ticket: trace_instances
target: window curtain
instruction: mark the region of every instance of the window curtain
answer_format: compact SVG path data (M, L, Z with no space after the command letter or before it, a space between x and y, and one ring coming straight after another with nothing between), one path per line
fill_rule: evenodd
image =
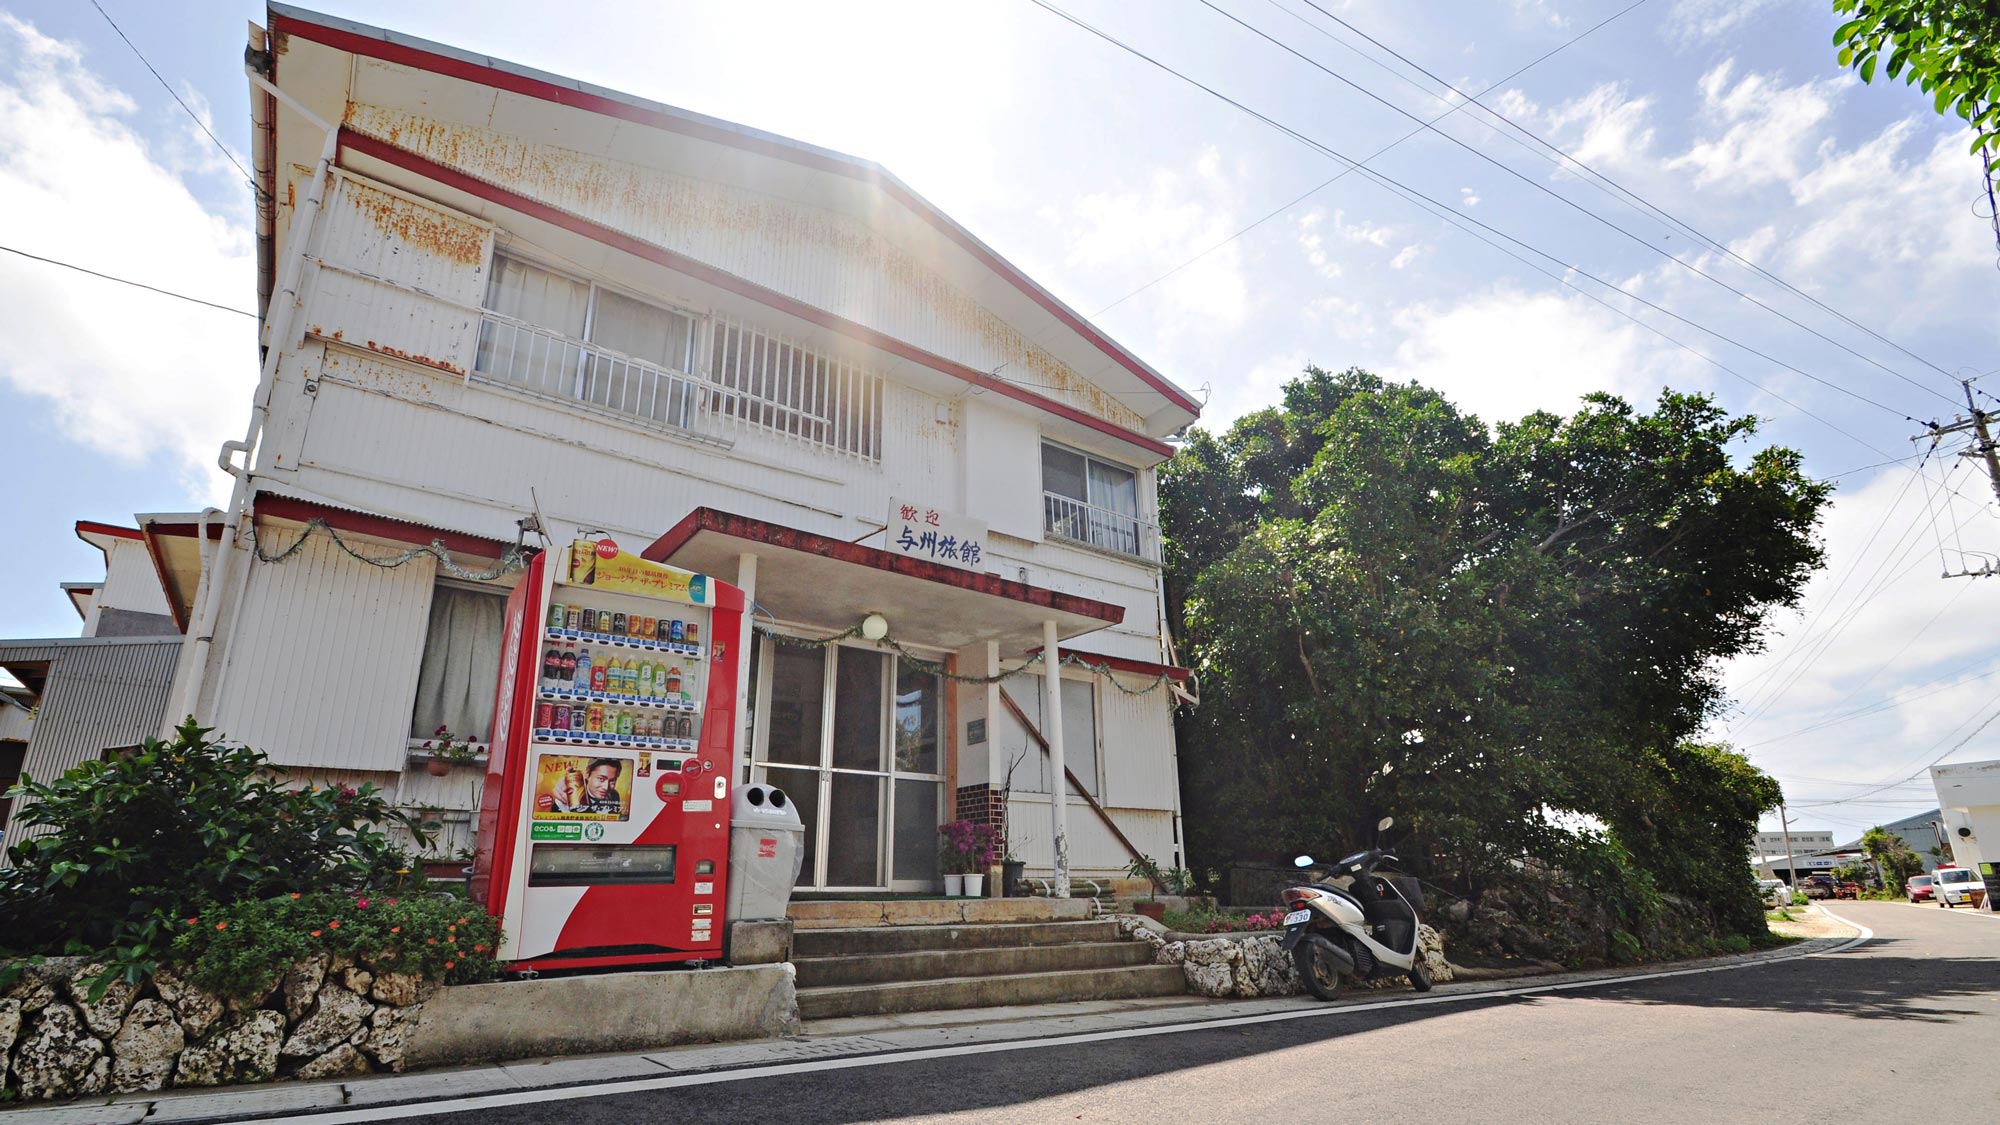
M484 740L490 735L501 652L505 601L502 596L440 585L434 591L411 726L411 737L429 740L441 724L462 739Z
M493 312L578 340L584 337L589 298L588 285L496 253L484 306ZM555 345L515 326L483 322L474 368L489 376L551 394L570 394L575 387L580 354L576 348Z
M692 370L693 321L689 317L600 289L590 331L592 343L670 371L685 373ZM622 360L599 355L593 358L586 398L595 403L675 425L687 425L688 389L684 380L657 379L647 383Z

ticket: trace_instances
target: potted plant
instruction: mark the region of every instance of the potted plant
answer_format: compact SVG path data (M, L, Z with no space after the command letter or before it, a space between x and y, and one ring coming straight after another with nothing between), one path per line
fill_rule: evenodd
M446 777L453 766L472 764L477 761L477 752L475 744L471 739L458 740L445 725L440 725L434 732L433 739L424 742L421 747L430 755L425 765L431 776Z
M1016 770L1025 760L1027 752L1024 747L1008 764L1000 797L1002 837L998 842L998 849L1001 853L1000 866L1000 894L1005 897L1020 897L1026 864L1016 854L1011 805L1012 779Z
M984 868L991 863L993 852L993 837L991 826L982 822L960 820L947 823L939 828L939 852L948 898L963 895L979 896L983 892Z
M1157 862L1151 856L1141 855L1133 860L1125 871L1129 877L1147 880L1146 899L1134 905L1139 914L1156 921L1163 920L1166 905L1158 901L1156 893L1165 879Z
M1019 860L1010 848L1003 854L1000 865L1002 873L1001 884L1003 895L1007 897L1018 897L1021 893L1025 864L1023 860Z

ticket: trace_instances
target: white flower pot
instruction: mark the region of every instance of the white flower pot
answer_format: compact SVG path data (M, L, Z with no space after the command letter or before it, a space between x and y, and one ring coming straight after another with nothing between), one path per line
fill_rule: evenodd
M961 874L948 874L944 876L945 888L945 896L950 897L961 897L964 892L964 883L966 877Z
M984 874L966 874L962 876L964 895L975 898L983 896L985 878Z

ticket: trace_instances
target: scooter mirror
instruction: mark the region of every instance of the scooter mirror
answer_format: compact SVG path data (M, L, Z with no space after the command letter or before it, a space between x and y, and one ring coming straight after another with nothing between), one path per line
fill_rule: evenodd
M1377 824L1378 831L1385 831L1392 827L1394 822L1392 817L1383 817Z
M1299 855L1293 860L1295 867L1302 868L1307 868L1312 866L1314 861L1310 855Z

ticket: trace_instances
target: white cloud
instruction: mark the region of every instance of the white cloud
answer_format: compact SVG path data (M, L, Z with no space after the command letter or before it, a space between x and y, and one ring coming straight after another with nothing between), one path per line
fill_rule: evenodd
M1500 287L1447 306L1415 305L1397 312L1393 324L1405 336L1383 374L1423 383L1488 423L1511 421L1540 408L1567 415L1577 408L1582 394L1602 390L1649 402L1668 374L1687 375L1684 361L1664 353L1654 337L1611 312L1581 298Z
M1651 97L1629 97L1622 83L1602 83L1577 98L1569 99L1550 109L1547 116L1548 127L1560 146L1579 162L1599 166L1637 163L1651 147L1655 132L1647 120L1652 103Z
M1413 243L1403 247L1389 262L1390 268L1399 270L1403 269L1416 259L1422 251L1422 244Z
M78 50L0 12L0 214L35 217L10 229L8 240L23 250L244 309L252 305L253 241L248 229L206 210L167 163L204 171L209 162L174 143L164 158L152 152L133 126L136 104L91 73ZM255 382L254 321L0 254L0 379L53 405L63 436L99 454L135 464L163 454L176 462L191 494L213 498L226 495L228 481L213 465L217 447L247 416L248 392Z
M1491 100L1490 104L1499 112L1514 119L1530 118L1539 115L1539 106L1518 89L1510 88Z
M1546 0L1510 0L1510 5L1518 18L1544 23L1551 27L1560 29L1569 26L1569 19Z
M1462 205L1468 208L1476 206L1481 202L1481 198L1472 187L1461 187L1459 191Z
M1827 121L1840 94L1854 80L1844 75L1787 86L1770 76L1752 73L1732 82L1736 62L1730 58L1709 71L1697 82L1701 95L1700 116L1723 131L1697 140L1687 152L1667 162L1667 168L1693 168L1697 186L1719 185L1738 192L1764 184L1796 181L1813 150L1813 137Z
M1745 24L1762 11L1778 4L1783 0L1680 0L1668 14L1668 28L1684 43L1718 38Z
M1046 207L1039 213L1062 232L1067 242L1065 265L1084 274L1109 276L1102 287L1122 292L1164 274L1228 239L1240 228L1240 176L1225 168L1218 150L1208 146L1186 170L1158 168L1144 189L1098 192L1079 198L1069 208ZM1250 311L1249 283L1244 270L1240 242L1231 241L1151 288L1144 307L1155 321L1155 339L1163 352L1186 334L1222 335L1241 326Z
M1862 262L1876 278L1888 267L1902 267L1911 282L1931 286L1943 283L1947 271L1958 270L1989 281L1993 255L1989 228L1969 208L1981 173L1978 158L1968 155L1962 135L1944 134L1906 160L1901 151L1922 132L1916 122L1905 119L1848 152L1820 145L1817 164L1790 186L1800 222L1784 243L1786 266L1802 271L1839 265L1841 279Z
M1301 376L1312 358L1302 351L1289 351L1266 358L1241 377L1232 377L1217 384L1214 396L1203 411L1201 425L1215 433L1225 430L1244 414L1276 404L1280 400L1282 387L1287 382ZM1321 366L1329 366L1325 360L1319 360Z

